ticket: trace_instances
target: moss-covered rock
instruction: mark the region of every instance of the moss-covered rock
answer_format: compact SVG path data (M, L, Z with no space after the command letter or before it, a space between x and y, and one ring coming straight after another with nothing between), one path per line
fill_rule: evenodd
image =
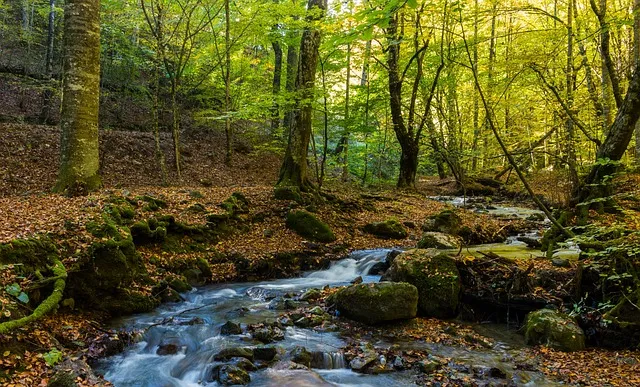
M423 249L433 248L438 249L460 249L460 241L454 236L438 232L425 232L420 240L417 245L418 248Z
M146 221L139 221L130 226L130 230L133 240L136 245L141 245L151 243L161 243L167 238L167 229L164 222L160 223L157 219L153 218Z
M581 350L585 348L585 336L583 331L571 317L563 313L549 309L542 309L528 314L524 325L525 340L527 344L534 345L541 344L549 346L555 349L568 352Z
M277 186L274 190L274 195L275 199L280 200L290 200L298 202L302 202L302 195L300 191L297 187L285 186Z
M336 240L336 238L329 226L307 211L299 210L289 212L287 216L286 223L287 227L294 231L298 234L306 238L320 242L332 242Z
M407 283L383 282L382 283L362 284L349 286L340 290L331 298L340 314L354 320L368 324L375 324L383 322L414 318L417 312L418 298L418 291L416 287Z
M442 211L439 213L430 217L422 226L423 231L435 231L449 234L453 235L457 235L462 222L462 221L458 214L454 210L448 209Z
M370 223L364 226L363 230L368 233L382 238L399 239L405 239L408 235L406 228L399 222L396 220L390 219L383 222L376 222Z
M19 264L13 268L20 274L31 274L37 270L42 271L46 270L54 261L58 256L58 252L54 244L46 238L34 239L16 239L6 243L0 244L0 265Z
M392 281L410 283L417 288L419 296L418 307L419 313L428 316L443 318L454 317L458 306L460 290L460 276L454 260L446 254L440 254L435 250L414 249L404 252L395 258L387 274Z
M240 192L234 192L230 197L220 204L220 207L227 211L230 215L235 215L249 212L249 202L247 198Z
M179 277L174 277L168 281L168 284L171 288L180 293L184 293L191 290L193 288L189 284L184 276L177 276Z
M94 305L98 310L105 311L113 316L124 316L139 313L149 312L159 305L159 300L154 298L149 295L140 292L120 289L112 290L112 295L103 295Z

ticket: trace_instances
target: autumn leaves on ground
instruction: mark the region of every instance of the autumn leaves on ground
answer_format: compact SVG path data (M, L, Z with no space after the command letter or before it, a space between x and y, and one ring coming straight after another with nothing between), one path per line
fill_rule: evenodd
M175 289L218 282L255 280L297 276L302 270L319 269L355 250L382 247L415 247L422 235L421 228L426 219L449 207L425 196L445 192L448 188L423 181L418 191L408 192L380 189L361 190L334 183L323 189L322 196L276 199L273 186L279 165L279 156L251 145L240 146L244 153L231 168L224 167L220 142L196 135L184 142L185 172L182 183L162 188L153 161L152 138L139 133L105 132L101 137L105 158L101 162L105 188L86 197L72 198L46 193L55 180L59 133L55 128L42 126L2 125L0 144L2 155L0 194L0 251L7 256L17 250L34 261L3 265L0 279L1 322L28 315L52 290L48 257L42 257L30 243L52 244L52 253L61 259L69 274L66 293L56 312L14 332L0 334L0 384L24 386L47 385L54 366L74 368L80 385L108 384L68 359L81 358L89 362L122 350L136 335L112 332L105 328L108 319L117 314L147 311L162 303L181 299ZM525 349L520 363L566 383L589 385L637 385L640 357L636 352L595 349L568 354L543 347ZM382 333L408 339L466 347L480 347L490 340L463 323L419 318L410 323L373 328L357 325L348 327L364 338ZM500 241L510 232L527 229L532 224L459 210L455 211L477 243ZM287 227L287 215L295 210L311 213L328 225L335 237L328 243L312 242ZM364 231L366 224L389 221L400 224L409 234L401 239L380 238ZM441 359L443 365L421 381L428 383L461 384L472 380L450 380L448 359ZM115 246L125 253L104 267L88 258L103 253ZM554 270L572 274L574 269L554 268L546 260L534 261L537 270ZM126 266L129 276L110 273L113 264L117 272ZM406 356L418 360L427 354L415 353ZM522 262L523 273L530 262Z

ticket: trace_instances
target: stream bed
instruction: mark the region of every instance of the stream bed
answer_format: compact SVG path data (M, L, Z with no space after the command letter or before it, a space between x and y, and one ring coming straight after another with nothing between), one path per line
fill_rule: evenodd
M385 260L390 249L355 251L346 258L336 262L326 270L305 273L303 277L252 283L234 283L205 286L183 294L184 302L163 305L151 313L132 316L114 321L113 328L144 331L141 340L120 354L101 360L95 369L117 387L159 387L216 386L217 382L211 380L212 369L219 363L213 359L220 350L232 347L279 347L281 352L287 352L297 346L302 346L312 352L323 352L325 360L321 367L305 370L266 368L250 373L252 386L410 386L416 384L416 371L405 371L376 375L366 375L353 372L348 368L341 351L349 339L337 333L292 327L286 329L284 340L268 345L253 341L250 334L225 336L221 334L220 327L228 320L244 325L273 320L282 312L270 308L271 299L285 295L300 295L308 289L348 285L354 278L361 276L364 282L378 282L381 277L367 274L374 265ZM474 375L477 369L500 369L507 377L494 380L491 375L476 375L480 385L554 386L559 385L538 372L519 370L515 359L520 356L524 343L523 337L505 325L475 325L476 331L496 342L492 348L477 350L418 341L406 342L371 342L376 347L396 346L403 350L424 350L432 355L447 359L464 373ZM467 252L492 251L503 256L538 257L541 253L510 237L505 243L470 247ZM179 348L176 354L158 355L158 349L167 344L173 344ZM530 216L534 210L508 208L500 212L514 212L516 216Z

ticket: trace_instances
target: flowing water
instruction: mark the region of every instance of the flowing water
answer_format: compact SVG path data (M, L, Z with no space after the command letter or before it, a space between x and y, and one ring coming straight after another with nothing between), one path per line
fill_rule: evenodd
M277 317L278 311L269 308L271 299L285 295L300 294L307 289L346 285L356 277L362 276L364 282L377 282L381 277L368 274L373 265L384 260L390 249L355 251L348 257L333 264L329 269L308 273L302 277L254 283L237 283L206 286L184 294L185 302L164 305L151 313L133 316L114 321L114 327L145 330L141 341L129 347L125 352L102 360L96 370L118 387L214 386L217 382L207 382L215 364L214 355L222 349L230 347L261 347L248 335L222 336L219 328L228 320L243 324L259 323ZM347 342L336 333L289 327L284 340L270 345L289 350L296 346L305 346L309 351L322 353L322 358L315 362L316 368L309 370L291 370L268 368L251 373L251 386L407 386L414 385L415 375L409 371L378 375L362 375L349 370L340 351ZM401 349L423 349L434 355L448 358L467 371L496 367L506 372L513 385L556 385L537 372L517 371L514 359L519 353L522 339L511 337L505 327L501 326L485 335L497 338L494 349L476 350L417 342L371 343L377 346L399 345ZM501 254L500 248L522 255L535 252L511 238L506 244L480 247ZM170 343L180 348L176 354L163 356L156 354L159 347Z

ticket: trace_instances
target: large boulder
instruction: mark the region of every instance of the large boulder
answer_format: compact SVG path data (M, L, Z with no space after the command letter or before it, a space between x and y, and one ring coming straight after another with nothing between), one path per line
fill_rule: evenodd
M386 283L361 284L349 286L338 291L332 298L338 311L343 315L351 319L368 324L374 324L389 321L414 318L417 312L418 292L415 286L405 283Z
M335 241L336 237L328 225L321 221L311 213L303 210L289 212L286 219L286 226L301 236L320 242L324 242L326 243Z
M528 314L524 325L525 337L526 343L532 345L543 344L555 349L568 352L581 350L585 348L585 335L582 329L578 325L573 318L563 313L549 309L542 309Z
M450 234L457 235L459 229L461 225L462 221L458 214L454 210L446 209L437 214L432 216L424 223L422 227L423 231L433 231L446 233Z
M433 249L415 249L404 252L394 259L391 267L384 276L389 280L397 282L406 282L415 286L419 293L418 307L420 314L441 318L447 318L455 316L458 305L461 285L459 273L454 259Z
M370 223L364 226L363 231L372 235L383 238L396 239L405 239L408 235L406 228L402 224L396 220L391 219L383 222L376 222Z
M460 249L460 241L455 237L451 235L443 233L437 232L425 232L420 240L417 245L418 248L423 249L433 248L438 249Z

